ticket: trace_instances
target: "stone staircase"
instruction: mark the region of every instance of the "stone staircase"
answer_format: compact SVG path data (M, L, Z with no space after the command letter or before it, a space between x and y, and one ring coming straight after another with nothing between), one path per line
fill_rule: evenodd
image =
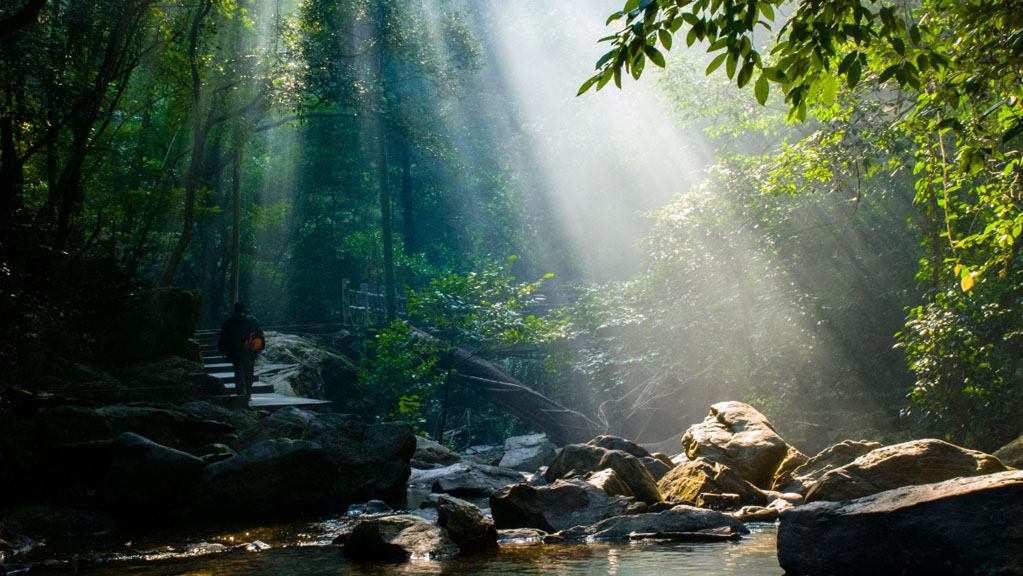
M246 408L244 399L235 394L236 381L233 365L216 349L220 330L196 330L194 339L198 342L203 361L204 370L206 374L218 380L223 386L228 394L210 397L210 401L233 408ZM253 408L277 408L287 406L300 406L304 408L313 408L330 404L328 400L322 400L277 394L271 384L260 382L256 373L256 380L252 385L250 401L246 407Z

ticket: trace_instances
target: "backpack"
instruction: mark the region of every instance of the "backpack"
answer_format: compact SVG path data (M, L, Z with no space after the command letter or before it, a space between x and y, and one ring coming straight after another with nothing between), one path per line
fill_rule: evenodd
M251 329L247 338L243 343L243 348L250 351L261 352L265 347L265 338L262 329L257 325Z

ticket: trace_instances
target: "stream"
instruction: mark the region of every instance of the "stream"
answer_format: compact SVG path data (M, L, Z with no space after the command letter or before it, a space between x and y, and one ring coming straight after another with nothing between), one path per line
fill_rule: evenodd
M37 564L25 573L34 575L79 573L97 576L168 576L172 575L223 576L269 574L285 576L427 574L463 574L486 575L528 574L641 576L665 574L779 576L783 572L776 559L777 527L773 524L751 524L751 533L738 541L692 544L650 542L592 542L584 544L560 544L520 543L504 544L495 552L436 560L414 560L405 564L359 564L346 560L341 547L330 544L334 537L358 521L358 517L344 517L316 523L295 523L207 535L199 541L187 542L171 534L157 535L152 541L115 543L98 536L89 549L83 541L74 543L74 550L92 550L75 558L49 567ZM50 552L60 552L63 558L72 558L70 548L59 543L49 543Z

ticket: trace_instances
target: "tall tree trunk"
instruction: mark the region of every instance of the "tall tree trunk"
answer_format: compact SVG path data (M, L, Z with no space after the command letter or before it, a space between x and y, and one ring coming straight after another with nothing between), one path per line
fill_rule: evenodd
M14 109L12 92L6 85L4 91L3 109L0 113L0 220L8 218L20 204L22 192L23 172L23 164L18 155L14 133L14 123L11 118ZM8 85L9 81L5 76L4 83Z
M401 198L403 223L404 250L407 255L413 255L417 250L415 225L413 192L411 170L411 144L406 136L402 141L402 175Z
M178 268L186 250L194 234L195 200L199 171L202 162L206 136L202 120L202 89L197 52L199 36L203 21L212 9L212 0L202 0L196 9L189 35L189 58L192 84L193 124L193 143L190 164L187 176L185 194L184 219L181 235L164 269L159 281L159 286L168 286L172 284Z
M375 72L378 91L377 130L377 157L379 174L378 178L380 199L382 233L383 237L385 301L385 315L388 323L396 318L396 305L393 242L391 204L388 175L386 131L386 114L384 96L383 69L383 49L377 49Z
M230 309L239 301L240 243L240 212L241 208L240 191L240 181L242 152L240 148L235 151L233 166L233 182L232 186L233 206L233 218L232 231L230 281Z

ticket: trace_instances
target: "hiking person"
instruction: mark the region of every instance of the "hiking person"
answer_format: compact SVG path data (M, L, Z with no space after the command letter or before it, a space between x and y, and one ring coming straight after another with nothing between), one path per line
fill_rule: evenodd
M235 376L235 388L236 394L244 396L247 400L251 399L251 391L254 379L254 363L256 358L265 346L265 340L257 319L246 310L245 305L239 302L234 305L234 312L223 324L218 341L218 350L233 364Z

